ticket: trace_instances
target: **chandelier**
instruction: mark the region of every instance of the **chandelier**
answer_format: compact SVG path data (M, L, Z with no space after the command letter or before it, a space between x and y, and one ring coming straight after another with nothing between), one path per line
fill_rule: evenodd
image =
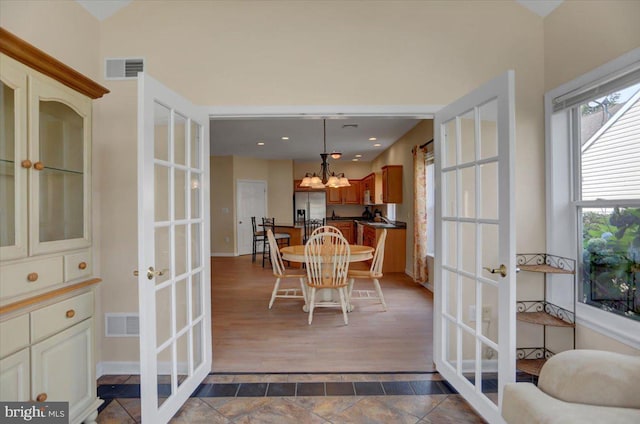
M341 153L333 151L330 155L326 150L326 119L323 119L323 134L324 150L320 155L322 159L320 174L312 173L306 173L299 187L306 187L314 189L322 189L326 187L335 188L351 186L344 173L329 172L329 164L326 157L330 156L335 159L340 158L341 157Z

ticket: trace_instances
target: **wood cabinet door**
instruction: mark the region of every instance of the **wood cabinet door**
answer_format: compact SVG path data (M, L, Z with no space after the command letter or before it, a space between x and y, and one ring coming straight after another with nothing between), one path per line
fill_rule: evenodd
M350 183L351 185L348 187L341 188L342 192L343 202L346 204L362 204L362 199L360 187L360 181L351 180Z
M326 191L327 195L326 193L327 204L342 204L342 195L341 188L328 188Z
M0 360L0 400L5 401L30 401L30 395L29 391L30 383L29 349L26 348Z
M71 423L96 398L93 353L93 319L88 319L31 347L32 363L32 399L37 400L39 395L46 395L46 401L64 401L69 402L69 413Z
M402 203L402 165L394 165L392 166L386 166L382 168L382 197L383 203L393 203L397 204Z

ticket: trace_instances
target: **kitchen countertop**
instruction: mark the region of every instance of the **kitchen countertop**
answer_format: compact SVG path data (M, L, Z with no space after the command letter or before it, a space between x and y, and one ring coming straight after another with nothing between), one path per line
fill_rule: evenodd
M380 222L376 222L373 220L366 220L361 217L339 217L331 218L329 217L325 220L330 221L353 221L360 224L370 226L374 228L399 229L406 229L406 223L398 221L392 221L392 223Z

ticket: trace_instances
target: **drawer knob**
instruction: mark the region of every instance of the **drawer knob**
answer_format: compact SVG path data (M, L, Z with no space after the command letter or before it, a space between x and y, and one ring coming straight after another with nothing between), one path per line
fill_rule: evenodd
M31 282L33 282L37 281L38 277L38 273L34 272L33 273L29 273L27 276L27 280Z
M35 163L34 162L33 166L35 170L42 171L45 167L45 165L41 162L39 161Z
M40 393L42 394L38 394L35 401L42 402L46 401L48 396L47 395L46 393Z
M21 166L24 168L28 169L32 167L32 162L30 160L26 159L21 162Z
M65 312L67 313L65 314L67 318L73 318L75 315L75 310L71 309Z
M85 262L81 262L78 264L78 268L82 270L86 269L87 267L87 263Z

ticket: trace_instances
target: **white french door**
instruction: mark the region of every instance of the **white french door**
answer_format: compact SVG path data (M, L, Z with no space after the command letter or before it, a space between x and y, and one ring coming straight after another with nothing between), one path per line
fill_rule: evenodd
M262 217L266 217L266 181L246 181L238 180L236 184L237 212L238 221L237 222L237 247L238 255L243 255L252 253L253 241L253 230L251 221L251 217L256 217L256 225L262 224ZM258 244L257 250L262 252L262 245ZM261 231L262 227L256 228Z
M142 420L149 423L167 423L211 370L212 361L210 293L209 230L209 159L208 118L203 108L196 107L149 76L139 73L138 78L138 270L140 329L141 400Z
M500 404L504 385L515 380L515 254L513 162L515 137L514 118L514 71L508 71L436 113L434 130L435 134L436 241L435 274L434 356L437 369L486 420L492 423L504 422L500 416Z

